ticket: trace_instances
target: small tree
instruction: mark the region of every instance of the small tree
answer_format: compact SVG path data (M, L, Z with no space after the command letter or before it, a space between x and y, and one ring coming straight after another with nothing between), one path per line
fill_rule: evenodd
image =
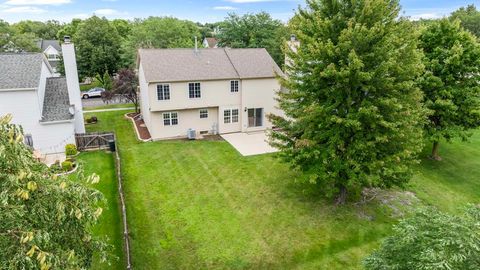
M469 206L462 215L457 216L441 213L438 209L430 208L421 209L412 217L404 220L394 227L394 233L383 242L382 246L364 261L367 270L414 270L418 269L433 270L469 270L480 269L480 208L476 206Z
M112 90L113 84L112 79L110 75L106 70L103 74L104 75L98 74L95 76L96 80L100 82L101 86L107 91L108 91Z
M138 79L133 69L122 69L119 70L115 79L113 83L113 87L111 91L106 91L102 97L103 99L107 101L111 100L117 96L127 100L133 103L135 107L135 111L139 113L139 98L137 92L138 83Z
M0 269L85 269L91 266L93 254L96 252L106 261L106 244L92 235L92 228L96 223L102 211L98 204L104 201L101 193L93 189L85 187L87 183L95 183L99 180L97 176L84 177L81 173L74 182L65 177L57 177L51 173L46 165L40 163L34 159L31 150L25 146L21 128L9 123L12 116L0 117Z
M472 34L461 27L459 21L451 21L446 18L427 25L420 37L420 46L425 53L424 62L426 72L420 83L423 91L426 107L432 111L426 130L426 134L433 143L432 158L440 161L439 146L441 140L449 141L454 138L459 137L465 140L470 134L470 130L480 125L480 45Z
M297 52L289 51L288 56L291 60L287 68L288 77L282 80L283 86L289 90L280 94L280 105L287 117L271 116L273 122L280 130L272 132L272 144L281 150L281 156L288 162L309 176L308 181L317 184L326 195L336 198L337 203L344 203L348 194L358 195L364 187L382 187L400 186L408 181L411 175L410 165L416 162L417 154L422 148L422 127L425 116L421 103L421 93L414 83L422 72L421 54L417 49L417 33L409 21L398 18L400 8L397 0L372 0L342 1L321 0L307 1L308 9L301 9L292 20L290 25L300 42Z

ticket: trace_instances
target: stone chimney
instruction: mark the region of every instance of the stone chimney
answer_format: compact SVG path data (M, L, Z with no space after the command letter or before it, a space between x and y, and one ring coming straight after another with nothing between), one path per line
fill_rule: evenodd
M83 111L78 75L77 67L74 44L71 41L69 36L64 36L64 42L61 47L62 47L62 53L64 64L65 74L69 96L70 103L73 107L75 123L75 133L85 133L85 128L83 115Z

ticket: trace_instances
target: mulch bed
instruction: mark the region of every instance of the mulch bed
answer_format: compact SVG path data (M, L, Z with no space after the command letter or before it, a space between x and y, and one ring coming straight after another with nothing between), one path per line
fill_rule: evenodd
M133 119L134 119L134 121L140 137L143 140L147 140L151 139L151 136L142 118L138 117L139 113L128 113L127 116Z

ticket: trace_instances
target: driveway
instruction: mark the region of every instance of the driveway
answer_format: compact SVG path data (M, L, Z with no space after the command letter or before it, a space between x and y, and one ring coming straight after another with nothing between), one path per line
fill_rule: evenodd
M236 133L224 134L220 136L231 144L241 155L246 156L256 155L275 152L279 151L268 144L268 140L266 132L262 132L248 133Z

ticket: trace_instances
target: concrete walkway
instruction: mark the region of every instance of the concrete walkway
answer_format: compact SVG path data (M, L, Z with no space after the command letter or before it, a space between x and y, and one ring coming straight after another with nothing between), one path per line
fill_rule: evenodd
M220 136L231 144L241 155L246 156L256 155L275 152L279 151L268 144L268 139L266 133L262 131L263 132L247 133L238 133L224 134Z
M134 110L134 107L126 107L122 108L115 108L107 109L91 110L84 110L83 113L89 113L104 112L115 111L130 110Z

